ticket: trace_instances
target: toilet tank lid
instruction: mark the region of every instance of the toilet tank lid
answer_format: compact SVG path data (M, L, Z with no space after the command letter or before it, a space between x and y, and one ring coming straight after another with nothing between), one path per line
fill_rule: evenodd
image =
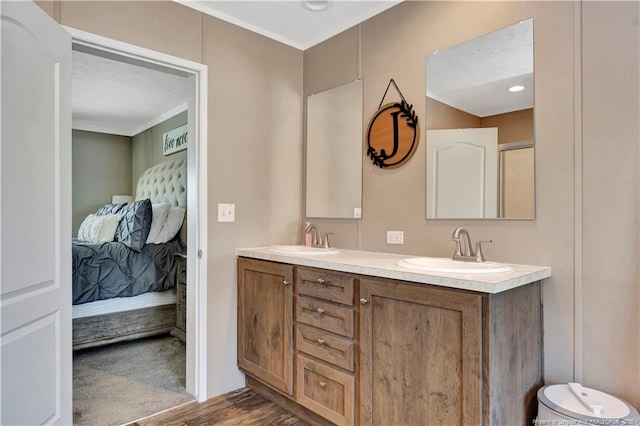
M599 425L606 424L612 424L611 420L619 420L614 424L627 425L640 425L640 415L636 409L624 400L606 393L591 388L583 387L592 402L602 407L601 414L597 415L591 410L586 407L573 393L568 384L557 384L542 387L537 393L538 401L549 409L570 418L578 420L587 424Z

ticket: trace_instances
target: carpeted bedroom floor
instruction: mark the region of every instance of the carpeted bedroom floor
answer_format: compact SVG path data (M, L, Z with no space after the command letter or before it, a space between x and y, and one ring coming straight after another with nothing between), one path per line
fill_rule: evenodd
M95 426L118 425L136 420L185 403L195 399L185 391L185 346L183 342L169 335L130 342L120 343L98 348L75 352L73 364L73 398L74 424Z

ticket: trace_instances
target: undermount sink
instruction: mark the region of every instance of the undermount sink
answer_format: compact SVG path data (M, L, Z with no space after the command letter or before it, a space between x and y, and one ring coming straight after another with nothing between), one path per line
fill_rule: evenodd
M404 267L428 272L470 274L487 274L512 272L513 270L509 265L493 262L467 262L454 260L446 258L416 257L414 258L407 258L399 261L398 265Z
M332 254L336 254L340 253L340 249L332 248L312 247L301 245L275 245L267 247L269 248L267 249L275 253L288 254L317 255Z

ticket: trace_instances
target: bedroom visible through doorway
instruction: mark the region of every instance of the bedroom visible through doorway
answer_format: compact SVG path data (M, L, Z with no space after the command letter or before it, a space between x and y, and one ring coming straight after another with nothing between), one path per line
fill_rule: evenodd
M73 190L73 238L88 216L107 206L135 200L134 204L142 204L138 179L155 166L158 179L149 179L144 183L177 179L159 190L166 192L157 200L158 187L146 188L153 218L164 213L153 208L167 203L175 221L174 210L184 209L184 223L176 238L187 242L157 264L167 265L167 271L160 270L151 281L174 281L170 287L180 286L183 291L173 295L176 301L172 311L166 301L132 302L139 297L146 298L145 290L124 291L128 305L101 314L113 317L105 323L97 322L97 327L111 328L115 337L104 339L109 343L136 338L144 338L132 343L114 343L109 346L123 351L135 346L160 345L156 352L174 352L182 344L185 350L185 390L199 401L206 399L206 361L198 348L206 347L206 324L199 319L206 299L206 287L203 283L206 275L206 263L198 260L206 246L206 223L199 220L207 205L200 198L206 188L206 119L206 95L206 66L71 29L66 29L73 35L74 79L73 91L82 90L90 96L79 96L73 107ZM144 330L139 334L126 330L130 337L122 337L119 322L136 323L141 311L150 318L152 331ZM126 97L152 91L151 80L159 75L162 89L156 97L137 102ZM186 150L162 150L170 139L189 142ZM76 71L87 81L91 78L102 78L98 88L75 83ZM82 314L91 322L92 318L102 319L90 310ZM100 348L76 352L86 358L89 352L101 352ZM107 103L114 105L111 111L120 109L120 114L110 115ZM156 107L154 112L145 114L146 104ZM103 96L105 89L113 92L110 101ZM180 201L179 188L182 184L186 193ZM148 293L162 294L162 285ZM107 304L109 299L84 304ZM127 93L117 95L119 84ZM173 279L158 278L161 274L170 275ZM146 337L159 333L160 337ZM181 91L182 98L174 96ZM125 69L130 73L120 74Z

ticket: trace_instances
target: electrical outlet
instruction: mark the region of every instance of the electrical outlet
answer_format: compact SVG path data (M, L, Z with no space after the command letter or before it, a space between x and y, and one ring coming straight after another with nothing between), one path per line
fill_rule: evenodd
M235 204L219 203L218 206L218 222L235 222Z
M404 238L403 231L386 231L386 240L387 244L404 244Z
M355 208L354 209L353 218L358 219L362 218L362 212L361 208L357 207Z

